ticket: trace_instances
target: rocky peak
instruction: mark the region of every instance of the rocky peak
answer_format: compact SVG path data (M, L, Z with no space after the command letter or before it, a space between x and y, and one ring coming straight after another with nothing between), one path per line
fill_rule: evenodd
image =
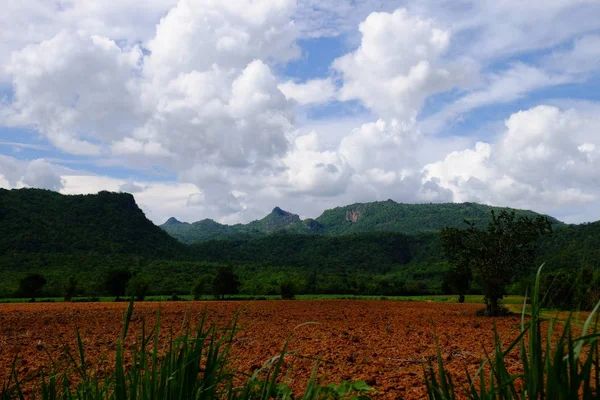
M364 210L364 206L360 206L353 209L350 209L346 211L345 221L349 222L356 223L362 214Z
M168 224L182 224L182 222L178 220L174 217L170 217L165 223L165 225Z
M286 211L281 209L281 208L276 206L273 210L272 209L271 215L276 216L289 216L294 215L291 213Z

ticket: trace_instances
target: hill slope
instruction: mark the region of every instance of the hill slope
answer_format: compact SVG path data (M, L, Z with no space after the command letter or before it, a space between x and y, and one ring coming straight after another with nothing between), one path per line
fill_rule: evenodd
M555 229L552 235L540 239L540 245L538 259L538 264L545 263L548 269L560 269L571 270L579 268L589 268L600 272L600 221L585 224L564 226Z
M156 257L172 257L185 248L146 218L131 194L103 192L93 195L64 195L46 190L34 189L0 190L0 255L20 253L73 253L90 252L106 254L125 254Z
M500 210L501 208L472 203L420 204L403 204L388 200L383 202L359 203L327 210L319 218L302 220L297 215L284 211L277 207L265 218L248 224L224 225L211 220L204 220L193 223L183 223L172 218L160 227L183 243L196 243L214 239L238 239L242 237L256 237L274 233L321 234L334 236L364 232L392 232L405 234L434 233L447 226L462 227L465 219L474 222L477 226L485 227L489 221L490 210ZM517 210L518 215L533 217L539 214L525 210ZM564 224L550 217L556 227Z

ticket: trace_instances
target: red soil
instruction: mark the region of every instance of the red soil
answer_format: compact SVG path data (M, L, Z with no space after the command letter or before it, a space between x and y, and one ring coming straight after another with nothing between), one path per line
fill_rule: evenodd
M437 336L446 365L454 374L458 383L464 382L465 368L473 374L484 354L483 348L492 350L494 320L505 343L517 335L518 317L493 319L475 317L475 311L481 305L379 301L320 300L316 301L293 301L136 303L130 337L139 337L142 319L148 327L153 325L158 307L162 308L162 333L166 338L172 330L176 335L180 330L186 313L196 322L205 307L210 321L224 327L236 312L240 311L239 326L242 330L234 338L234 369L249 373L262 366L265 361L279 354L288 335L292 334L287 353L322 359L320 374L322 381L339 383L343 380L364 380L376 389L375 399L417 399L425 397L422 363L436 358L435 338ZM126 303L0 304L0 383L8 376L15 353L21 352L17 367L20 376L34 375L40 366L49 364L49 354L57 359L61 353L60 338L75 349L76 329L80 330L88 360L92 360L96 368L113 366L115 342L121 331ZM301 388L313 368L314 360L302 359L294 363L295 377L291 387ZM519 369L517 356L507 360L510 369ZM317 323L300 325L307 322Z

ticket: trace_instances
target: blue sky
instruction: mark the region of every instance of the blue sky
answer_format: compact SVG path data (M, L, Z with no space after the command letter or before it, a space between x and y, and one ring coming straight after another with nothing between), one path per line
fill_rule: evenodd
M0 188L40 187L72 194L111 190L132 192L148 217L158 224L173 216L189 222L209 217L229 224L260 218L277 205L308 218L318 216L324 209L356 202L392 199L406 203L475 201L488 204L533 209L572 223L600 220L600 2L585 0L558 0L551 2L426 0L421 2L344 0L275 0L216 2L205 0L154 0L141 7L138 2L24 1L11 3L0 19L4 27L0 36Z

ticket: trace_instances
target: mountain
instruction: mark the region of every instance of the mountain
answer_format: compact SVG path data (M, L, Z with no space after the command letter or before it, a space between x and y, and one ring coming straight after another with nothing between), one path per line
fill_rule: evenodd
M196 243L216 239L241 239L260 236L284 231L292 229L296 233L304 233L303 224L298 215L287 212L276 206L269 215L263 218L246 224L227 225L221 224L211 219L205 219L192 223L181 222L172 217L160 227L169 234L183 243Z
M0 255L24 253L80 253L123 254L156 257L171 257L182 251L183 246L146 218L131 194L103 192L93 195L64 195L47 190L35 189L16 189L10 190L0 189Z
M296 215L276 207L271 213L264 218L247 224L223 225L211 220L204 220L193 223L182 223L172 218L160 227L183 243L197 243L214 239L238 239L244 237L258 237L274 233L321 234L334 236L364 232L392 232L412 235L422 233L434 233L447 226L456 227L464 227L464 220L468 220L483 228L487 225L491 210L500 211L500 207L492 207L475 203L417 204L403 204L389 200L379 202L359 203L327 210L319 218L302 220ZM534 217L539 214L526 210L517 210L518 215ZM563 225L559 220L549 217L555 226Z

